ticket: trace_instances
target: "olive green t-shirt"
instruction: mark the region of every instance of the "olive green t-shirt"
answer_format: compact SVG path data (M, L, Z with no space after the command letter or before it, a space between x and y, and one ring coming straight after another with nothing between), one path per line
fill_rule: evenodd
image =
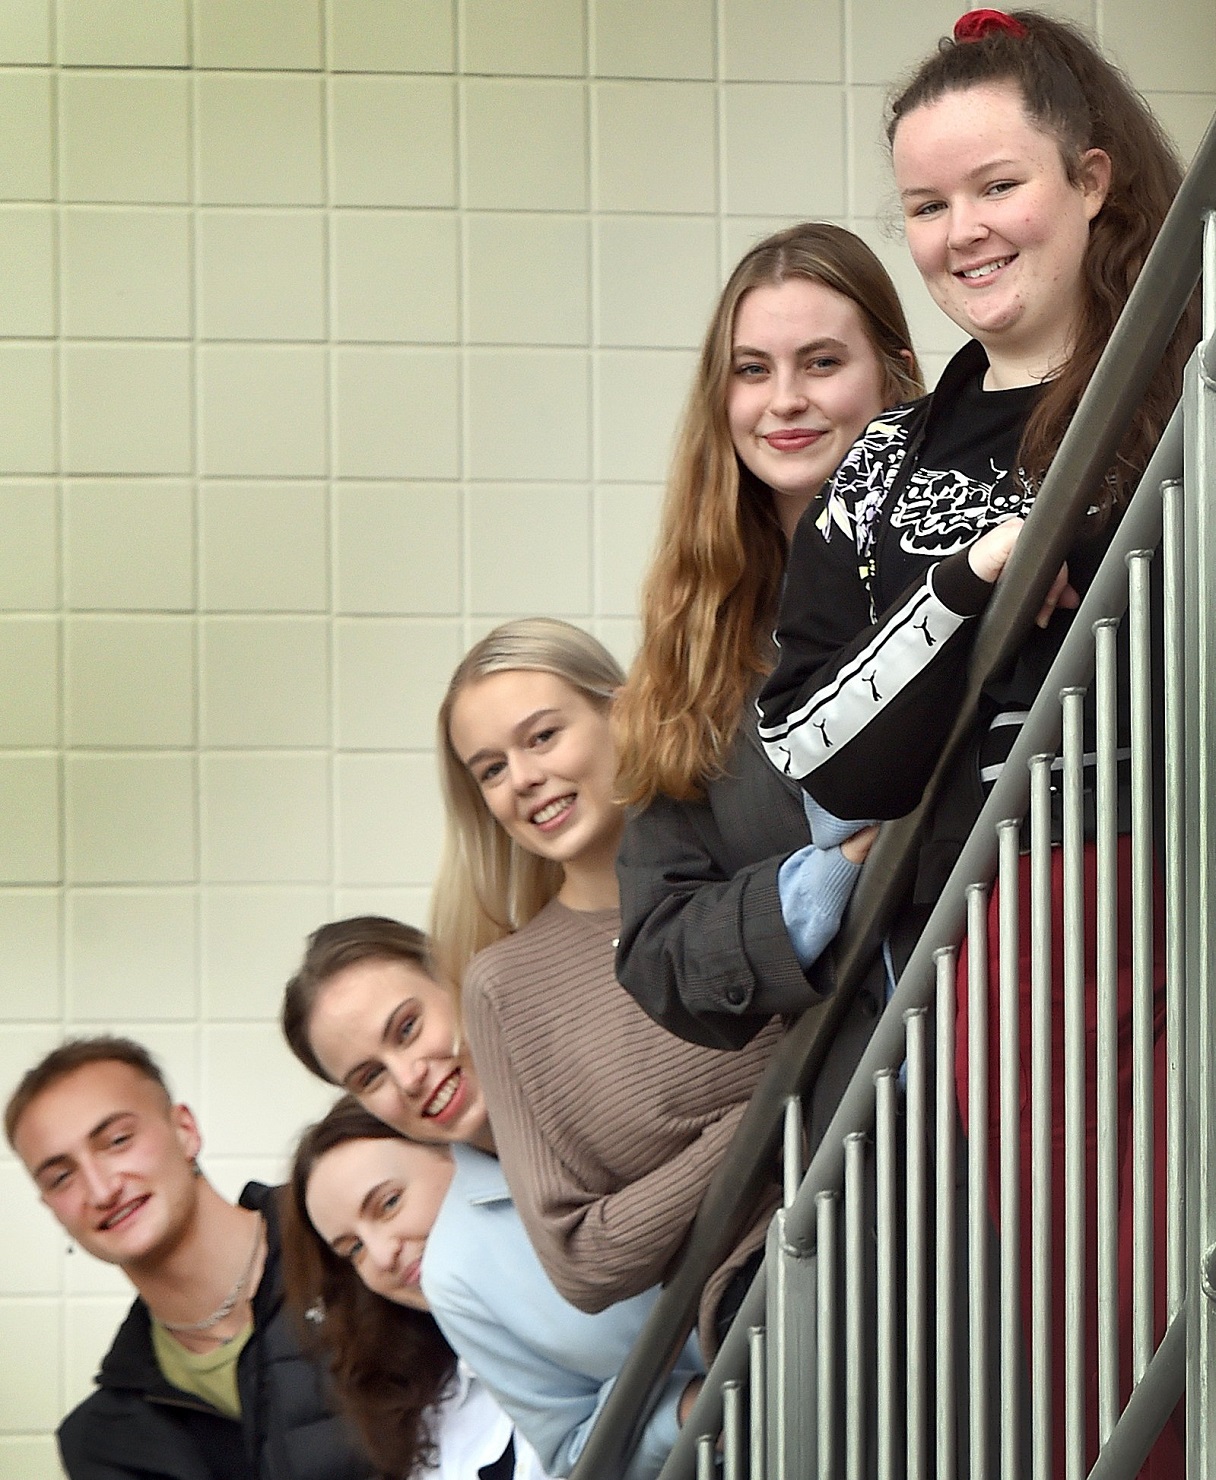
M195 1353L188 1350L154 1320L151 1325L153 1347L160 1370L166 1379L180 1390L196 1395L228 1417L239 1420L241 1411L237 1380L237 1365L240 1354L252 1334L252 1322L232 1339L205 1353Z

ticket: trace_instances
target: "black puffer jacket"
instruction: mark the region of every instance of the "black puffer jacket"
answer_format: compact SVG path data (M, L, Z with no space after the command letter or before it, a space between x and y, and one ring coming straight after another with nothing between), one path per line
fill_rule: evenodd
M241 1206L258 1210L266 1222L268 1256L253 1304L254 1332L238 1360L238 1379L242 1416L239 1422L226 1418L197 1397L170 1386L159 1370L152 1346L149 1313L142 1300L135 1300L97 1374L97 1390L66 1417L58 1432L62 1461L71 1480L286 1480L369 1480L372 1471L346 1424L335 1415L325 1395L323 1374L316 1364L301 1353L291 1317L283 1303L276 1189L250 1182L241 1194Z

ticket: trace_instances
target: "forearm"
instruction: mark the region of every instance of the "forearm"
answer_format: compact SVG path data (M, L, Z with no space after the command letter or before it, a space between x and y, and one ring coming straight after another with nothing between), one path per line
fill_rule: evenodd
M992 589L969 572L964 551L927 570L876 622L869 622L845 641L828 616L779 628L781 652L777 668L761 695L761 738L773 763L837 816L897 817L915 806L958 705L966 672L966 651L975 627L972 620ZM814 599L787 589L787 605Z
M584 1312L596 1313L649 1288L663 1278L701 1204L708 1185L734 1135L745 1104L731 1104L683 1149L646 1175L599 1196L575 1184L556 1156L539 1158L532 1147L517 1180L505 1161L516 1202L542 1264L562 1296Z
M725 876L715 860L722 850L705 807L661 797L628 824L618 860L622 918L616 969L619 981L651 1016L678 1036L716 1048L740 1048L772 1017L799 1011L815 999L786 932L777 887L777 872L790 847ZM791 847L806 839L796 823L790 831Z

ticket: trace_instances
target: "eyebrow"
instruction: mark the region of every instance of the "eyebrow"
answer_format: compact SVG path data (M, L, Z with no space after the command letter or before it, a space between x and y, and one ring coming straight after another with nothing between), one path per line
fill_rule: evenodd
M402 999L393 1007L385 1020L380 1036L380 1042L387 1045L390 1041L393 1025L403 1006L410 1002L411 998L407 997ZM353 1076L374 1063L372 1059L363 1059L351 1067L342 1078L341 1084L348 1087Z
M102 1118L88 1133L85 1139L91 1142L106 1131L114 1122L126 1117L135 1115L133 1111L116 1111ZM61 1152L48 1157L34 1169L32 1175L36 1181L51 1167L71 1162L71 1155L67 1152Z
M387 1179L383 1179L371 1187L365 1195L360 1204L359 1210L360 1214L366 1216L371 1205L381 1190L387 1183Z
M995 158L985 162L963 175L964 180L972 181L994 170L1014 168L1019 162L1011 158ZM943 193L931 187L922 186L908 188L900 191L901 200L919 197L932 197Z
M797 356L828 349L847 350L848 346L843 341L831 336L823 336L800 346L794 351ZM733 356L749 356L769 360L773 357L769 352L761 349L737 343L732 349Z
M552 706L535 710L516 724L512 729L512 735L518 735L524 733L542 718L552 715L558 715L560 711ZM470 770L478 763L500 753L499 749L492 747L484 747L462 761L465 767Z

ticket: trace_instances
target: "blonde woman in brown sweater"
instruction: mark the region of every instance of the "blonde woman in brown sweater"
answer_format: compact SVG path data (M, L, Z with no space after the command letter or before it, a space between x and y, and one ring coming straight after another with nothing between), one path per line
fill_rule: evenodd
M462 983L461 1014L494 1130L496 1149L522 1221L551 1280L564 1297L584 1311L597 1311L649 1288L665 1275L783 1028L776 1019L739 1052L727 1053L680 1041L653 1021L614 980L619 911L615 863L624 817L615 797L615 759L609 709L624 676L611 655L586 632L553 619L505 623L475 646L456 670L439 715L441 766L447 813L447 839L433 906L433 941L444 975ZM708 1356L720 1338L719 1305L734 1276L746 1280L777 1198L775 1186L731 1256L706 1286L699 1332Z

